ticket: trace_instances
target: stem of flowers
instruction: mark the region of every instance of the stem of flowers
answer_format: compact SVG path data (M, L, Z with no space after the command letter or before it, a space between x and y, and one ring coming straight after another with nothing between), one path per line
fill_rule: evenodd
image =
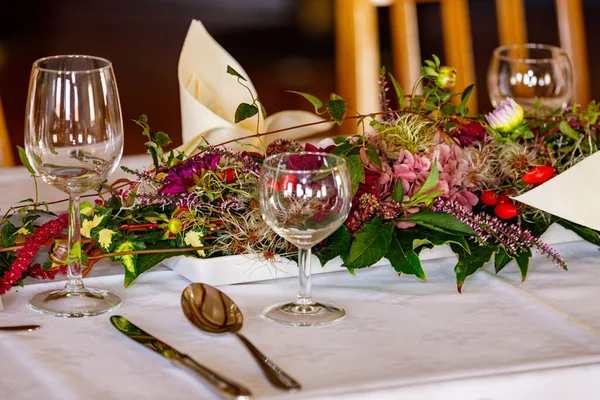
M185 252L201 250L205 250L214 248L214 246L197 246L199 247L181 248L153 249L141 250L137 250L124 252L112 253L107 253L96 256L88 256L88 260L103 259L101 258L114 257L128 255L146 254L159 253L170 253Z

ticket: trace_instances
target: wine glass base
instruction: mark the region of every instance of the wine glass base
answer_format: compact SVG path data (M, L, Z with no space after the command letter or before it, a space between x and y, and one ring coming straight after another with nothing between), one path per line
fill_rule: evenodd
M293 302L287 303L277 304L264 309L263 316L272 321L293 326L315 326L328 324L344 318L345 312L343 308L329 303L315 303L311 305L300 305Z
M75 292L67 291L64 289L47 291L36 294L29 299L28 306L35 311L48 315L70 318L79 317L86 317L98 315L117 309L122 304L122 300L114 293L99 289L89 288L85 287L82 291Z

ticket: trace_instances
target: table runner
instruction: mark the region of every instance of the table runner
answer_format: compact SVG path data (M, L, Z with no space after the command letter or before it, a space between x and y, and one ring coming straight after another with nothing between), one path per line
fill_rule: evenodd
M600 385L594 377L600 370L600 329L598 249L588 243L576 242L556 246L572 268L566 273L541 257L533 258L528 282L521 284L518 270L510 264L502 279L487 271L479 272L465 284L463 295L456 293L452 258L424 261L427 283L408 277L399 277L387 266L358 271L356 278L345 272L315 275L314 297L344 305L349 316L335 325L313 328L297 328L274 324L260 317L261 310L267 305L292 298L297 284L293 279L221 287L240 305L246 320L243 331L262 350L304 384L304 391L285 395L270 386L244 348L234 336L216 337L199 332L188 323L180 310L179 295L189 282L171 271L150 272L125 291L120 275L87 278L87 284L114 290L126 300L124 306L116 312L205 364L247 385L258 398L318 399L323 398L417 398L470 399L593 398ZM34 333L0 333L0 384L4 398L19 399L46 398L53 399L214 398L202 383L114 330L106 316L83 319L59 319L36 314L25 307L28 296L61 282L33 284L13 290L4 298L6 310L0 316L0 324L41 323L44 328Z

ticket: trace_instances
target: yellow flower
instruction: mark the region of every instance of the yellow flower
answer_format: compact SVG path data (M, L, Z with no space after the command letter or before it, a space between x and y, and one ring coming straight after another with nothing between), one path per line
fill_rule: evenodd
M17 231L15 234L20 235L29 235L31 232L25 225L18 230Z
M96 227L100 224L104 217L105 216L102 216L94 215L93 220L85 220L82 222L81 231L81 235L88 238L91 238L91 229L92 229Z
M99 241L99 243L104 250L108 251L112 242L112 236L116 234L118 232L105 228L100 231L98 235Z
M435 80L435 84L442 89L449 89L454 87L456 83L456 77L457 73L456 68L448 66L441 66L438 74Z
M511 98L507 98L492 112L487 114L485 116L490 126L497 131L504 133L510 132L522 124L524 116L523 108Z
M204 232L190 231L185 234L184 240L185 244L186 244L191 247L197 247L204 246L205 242L201 239L204 237ZM205 257L206 255L205 251L203 250L198 250L197 252L201 257Z

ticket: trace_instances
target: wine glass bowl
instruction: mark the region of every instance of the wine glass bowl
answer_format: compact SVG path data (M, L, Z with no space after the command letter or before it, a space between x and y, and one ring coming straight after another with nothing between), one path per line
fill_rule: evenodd
M99 187L119 163L123 149L123 126L118 92L111 62L105 59L91 56L66 55L43 58L34 62L30 80L26 113L25 140L26 155L33 169L44 181L69 195L69 220L67 282L64 289L44 292L34 295L29 301L29 306L33 309L47 314L64 317L81 317L97 315L120 307L121 300L117 295L103 290L84 287L81 269L81 249L79 196L93 188Z
M331 235L343 224L350 210L352 194L350 177L344 158L327 153L309 152L276 154L266 159L263 164L259 186L259 197L262 217L273 231L298 247L299 285L299 292L295 302L274 305L265 310L264 315L271 320L293 325L321 325L342 318L345 314L343 309L335 305L313 302L311 295L311 285L310 268L311 248Z
M573 73L569 57L563 49L554 46L538 44L505 45L495 49L491 58L487 76L488 91L491 103L495 108L508 97L512 98L527 111L538 109L549 111L566 108L571 98L573 89Z

